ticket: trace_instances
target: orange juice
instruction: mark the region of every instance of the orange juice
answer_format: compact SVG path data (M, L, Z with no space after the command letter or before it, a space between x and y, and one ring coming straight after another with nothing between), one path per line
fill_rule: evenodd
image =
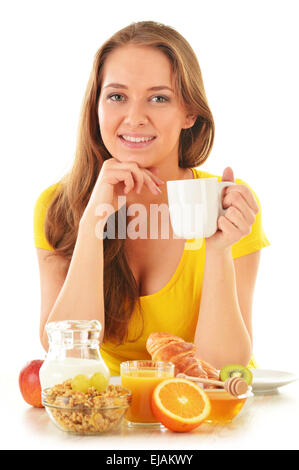
M238 415L243 407L250 393L245 394L241 397L234 397L229 393L224 390L216 390L204 389L210 400L211 406L211 410L209 415L205 421L206 423L221 424L226 424L232 421L234 417Z
M121 385L131 391L132 395L132 400L131 405L126 414L126 419L128 422L135 423L154 424L158 422L152 412L151 405L152 394L156 386L162 381L174 376L174 368L173 364L160 362L148 361L130 361L132 362L122 363L121 368Z

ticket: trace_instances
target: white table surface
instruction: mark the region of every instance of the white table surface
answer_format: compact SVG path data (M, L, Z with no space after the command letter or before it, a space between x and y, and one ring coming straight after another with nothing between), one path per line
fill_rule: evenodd
M132 430L123 425L121 429L113 434L97 436L82 436L72 435L59 430L51 421L44 409L33 408L24 401L19 391L18 378L18 372L5 372L1 376L0 397L2 425L1 449L53 449L112 450L111 455L119 450L155 450L170 449L174 450L229 449L299 449L298 425L299 419L299 409L298 405L299 387L298 381L280 388L273 394L255 395L248 400L240 414L228 425L213 425L205 424L188 433L174 433L168 430Z

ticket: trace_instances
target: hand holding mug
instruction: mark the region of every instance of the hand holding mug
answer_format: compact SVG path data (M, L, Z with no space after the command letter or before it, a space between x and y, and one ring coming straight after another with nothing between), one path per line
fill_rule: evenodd
M224 250L241 239L245 235L249 234L259 208L253 194L247 186L234 183L234 176L232 168L228 167L224 170L221 183L214 177L186 180L167 181L167 188L170 217L174 233L178 238L193 239L200 239L205 238L207 247L218 250Z
M251 232L251 228L256 218L256 216L259 210L259 207L252 192L247 186L238 184L233 184L223 189L222 199L222 203L225 213L219 216L217 223L218 229L214 235L206 239L206 247L218 250L224 250L232 245ZM223 171L222 181L234 182L234 176L233 171L229 166Z

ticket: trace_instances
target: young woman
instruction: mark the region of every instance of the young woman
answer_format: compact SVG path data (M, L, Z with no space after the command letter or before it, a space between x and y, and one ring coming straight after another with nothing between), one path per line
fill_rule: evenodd
M198 60L188 42L172 28L149 20L129 25L112 36L97 52L83 103L75 160L72 170L62 180L43 191L36 203L34 220L35 242L39 262L41 286L41 310L40 335L44 349L48 347L45 326L47 322L71 319L98 319L103 326L101 353L113 375L119 374L120 361L149 358L144 344L152 331L169 332L195 344L198 356L219 368L232 362L255 367L252 355L252 302L261 249L269 244L262 227L260 204L256 195L244 181L236 178L237 185L228 187L224 192L223 205L228 211L218 219L218 231L195 249L188 249L187 240L175 238L169 224L169 238L150 237L150 204L167 204L166 181L216 176L196 168L205 162L211 150L214 137L214 121L207 101ZM137 203L146 208L147 237L118 237L119 217L126 209L125 228L133 219L129 207ZM115 237L105 237L107 226L113 216L116 224ZM234 181L233 170L228 166L218 179Z

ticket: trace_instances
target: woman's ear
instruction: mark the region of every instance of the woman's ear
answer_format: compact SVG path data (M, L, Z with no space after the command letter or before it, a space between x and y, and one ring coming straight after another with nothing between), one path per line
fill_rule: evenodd
M191 128L194 124L197 118L197 116L193 114L189 114L188 116L187 114L185 121L185 126L184 124L183 129Z

